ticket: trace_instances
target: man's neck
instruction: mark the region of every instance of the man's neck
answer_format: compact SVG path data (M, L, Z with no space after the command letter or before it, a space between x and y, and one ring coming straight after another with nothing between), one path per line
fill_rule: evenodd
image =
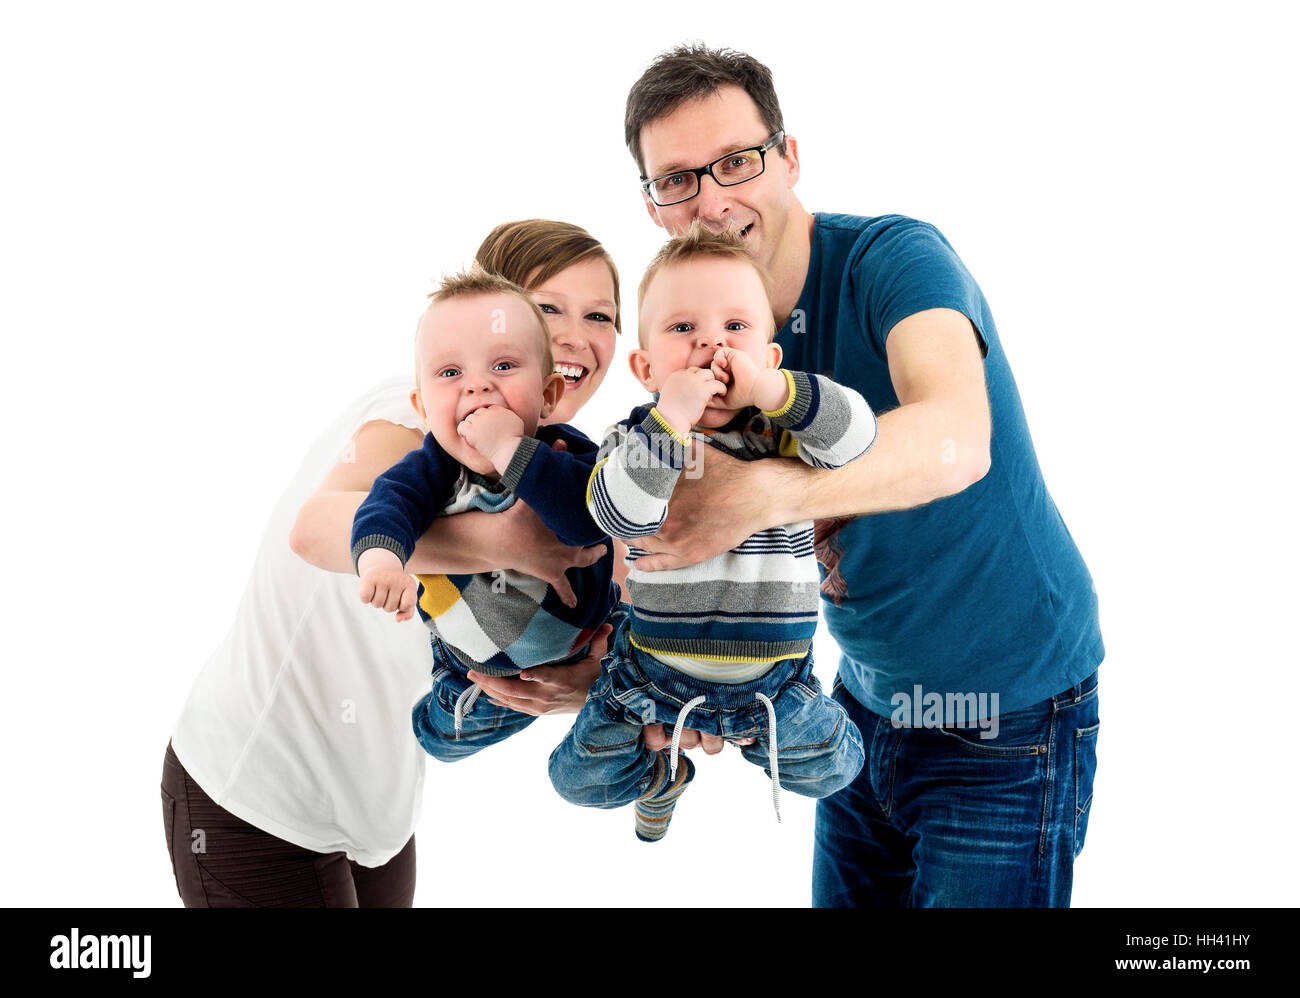
M778 329L787 322L797 303L805 282L809 268L814 218L803 207L793 191L790 196L791 209L783 242L770 268L774 292L773 309Z

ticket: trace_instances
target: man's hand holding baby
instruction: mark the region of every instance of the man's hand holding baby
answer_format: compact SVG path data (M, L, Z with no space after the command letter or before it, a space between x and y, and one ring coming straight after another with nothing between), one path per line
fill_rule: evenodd
M358 559L357 568L360 579L360 598L362 602L388 612L396 612L396 621L401 622L413 617L416 594L416 582L404 569L401 559L394 553L384 548L376 547L365 550Z
M785 374L778 368L759 368L751 356L732 347L723 346L717 349L712 360L710 369L716 380L727 386L724 401L728 408L737 409L752 405L769 412L779 410L789 399L789 382Z
M457 432L462 439L491 462L498 472L504 474L524 434L525 427L521 418L508 408L501 405L493 405L470 412L457 426Z

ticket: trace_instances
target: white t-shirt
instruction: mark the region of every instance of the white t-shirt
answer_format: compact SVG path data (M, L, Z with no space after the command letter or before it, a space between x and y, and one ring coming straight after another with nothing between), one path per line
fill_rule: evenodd
M419 817L426 755L411 731L410 711L430 689L429 633L417 617L403 623L359 601L357 577L313 568L291 551L288 537L299 508L344 454L357 430L369 421L384 420L426 432L409 402L410 375L380 383L355 402L311 448L295 479L273 510L232 629L198 676L174 730L172 745L182 764L207 795L232 814L284 840L321 853L341 851L364 867L383 865L405 846Z

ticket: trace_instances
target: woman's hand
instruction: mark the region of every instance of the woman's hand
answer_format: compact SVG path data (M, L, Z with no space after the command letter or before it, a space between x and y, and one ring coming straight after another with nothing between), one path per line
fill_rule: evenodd
M592 638L588 657L569 665L532 667L521 672L519 678L488 677L471 670L467 676L489 695L490 702L530 715L577 713L585 703L587 692L600 674L600 663L605 654L612 626L605 622Z
M566 545L549 530L533 510L521 501L517 501L504 512L491 515L499 552L498 567L511 569L547 582L566 606L574 608L578 602L565 574L568 567L584 568L598 561L606 552L607 546L603 544L585 548Z

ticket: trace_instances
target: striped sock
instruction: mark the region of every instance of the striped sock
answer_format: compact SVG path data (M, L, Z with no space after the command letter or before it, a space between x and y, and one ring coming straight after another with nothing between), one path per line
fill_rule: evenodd
M644 797L635 801L635 829L637 837L643 841L657 841L665 835L676 803L694 776L695 768L691 760L684 755L679 756L677 778L670 782L667 754L661 751L656 754L655 767L649 789Z

